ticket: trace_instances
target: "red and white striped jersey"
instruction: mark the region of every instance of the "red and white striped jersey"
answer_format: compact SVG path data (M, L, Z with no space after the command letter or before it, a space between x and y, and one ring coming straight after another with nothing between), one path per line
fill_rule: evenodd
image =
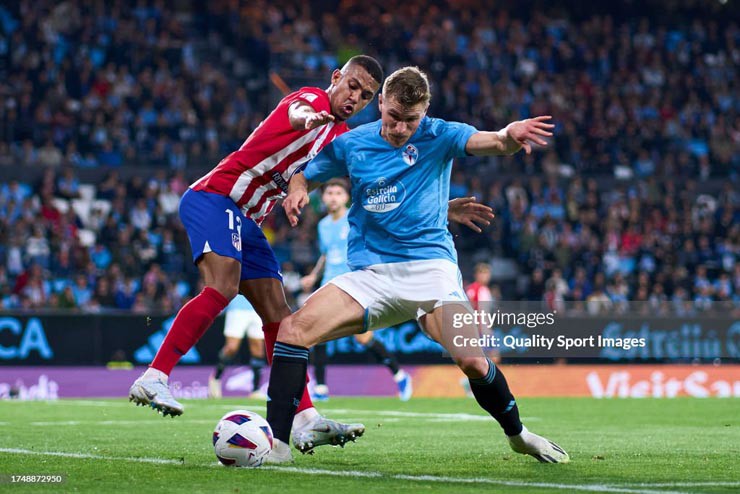
M317 112L324 111L331 112L330 101L326 92L320 88L304 87L282 99L273 111L246 140L238 150L225 157L215 168L192 184L191 189L228 196L240 207L244 215L259 224L272 209L278 200L286 195L291 177L299 167L317 155L319 151L336 137L349 130L345 122L332 122L311 130L294 130L289 122L288 109L295 101L302 101L308 104Z
M486 306L486 303L493 301L493 297L489 287L478 282L472 282L466 289L466 294L474 310L478 310L489 309L490 307Z

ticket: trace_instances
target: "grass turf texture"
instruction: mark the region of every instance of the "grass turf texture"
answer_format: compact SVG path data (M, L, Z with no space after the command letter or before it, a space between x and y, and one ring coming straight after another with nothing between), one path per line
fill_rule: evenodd
M264 403L246 400L187 401L185 416L164 419L148 408L138 408L123 400L61 400L54 402L0 402L0 474L5 476L0 492L219 492L242 493L277 492L366 492L575 492L739 492L740 478L736 462L740 451L740 402L734 399L614 400L576 399L519 399L524 422L530 429L557 442L572 455L570 465L548 465L510 451L498 424L485 416L472 399L414 399L406 404L390 398L333 398L319 407L327 416L344 421L361 421L368 427L365 436L343 449L323 446L311 457L294 451L294 465L257 469L235 469L218 466L211 445L211 434L218 419L229 410L247 408L264 415ZM7 484L7 476L25 474L65 474L65 484ZM74 454L78 457L50 456L47 452Z

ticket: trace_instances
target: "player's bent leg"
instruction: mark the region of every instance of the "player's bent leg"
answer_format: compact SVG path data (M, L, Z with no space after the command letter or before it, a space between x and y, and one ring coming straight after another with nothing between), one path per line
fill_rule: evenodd
M392 375L398 389L398 395L401 401L407 401L412 397L413 389L412 378L407 372L400 368L399 363L395 355L387 349L383 342L375 338L372 331L354 335L356 341L364 346L368 352L374 356L377 362L388 368Z
M182 414L184 410L183 406L172 397L168 385L168 377L175 365L197 342L238 291L241 262L235 259L210 252L203 255L197 263L206 285L200 293L181 308L149 368L145 373L134 382L129 391L129 399L139 405L148 405L166 415L176 416Z
M242 279L239 284L239 292L247 298L263 322L263 324L271 324L278 323L283 319L291 314L292 312L286 300L283 285L280 279L272 277L263 277L265 278L247 279Z
M565 463L569 461L569 456L560 446L527 430L520 421L517 403L510 389L503 373L493 362L484 355L480 347L458 347L452 342L461 341L454 336L475 337L477 331L474 326L457 328L455 335L443 333L453 327L449 320L455 309L439 307L426 317L425 326L427 333L443 345L451 355L456 363L468 378L473 395L480 406L485 410L499 423L508 439L511 449L518 453L531 455L540 462L555 463ZM463 306L460 310L466 310Z
M315 383L310 394L312 400L321 402L329 400L329 389L326 383L327 351L326 344L318 344L311 349L310 362L313 366Z
M261 388L261 384L262 371L267 364L265 357L264 339L262 337L261 328L257 328L260 332L260 338L248 337L248 346L250 354L250 360L249 364L253 374L252 391L249 398L266 400L266 394Z
M225 344L219 352L219 361L214 373L209 377L208 386L208 394L209 398L221 399L222 395L221 377L226 367L231 363L238 353L241 346L242 339L230 336L225 336Z
M258 267L250 266L249 276L260 276L255 278L243 279L240 283L240 292L248 299L263 322L263 330L266 359L268 364L272 364L273 352L281 321L292 313L287 303L281 279L271 276L269 270L254 274ZM297 412L298 413L308 410L312 419L314 414L310 413L310 409L313 409L313 404L307 389L301 398Z
M353 298L334 284L327 284L321 288L309 298L304 306L281 323L278 338L279 342L310 348L318 343L325 342L352 335L363 331L363 320L365 311L361 305Z
M290 435L293 418L299 399L305 391L305 377L308 361L308 348L319 342L346 336L362 330L364 310L353 298L332 284L323 287L311 297L299 311L282 321L276 344L268 394L270 398L267 415L276 439L286 443ZM294 446L304 453L312 451L315 447L328 444L342 446L348 441L352 441L363 434L365 429L362 424L343 424L317 416L304 426L295 428L293 435Z

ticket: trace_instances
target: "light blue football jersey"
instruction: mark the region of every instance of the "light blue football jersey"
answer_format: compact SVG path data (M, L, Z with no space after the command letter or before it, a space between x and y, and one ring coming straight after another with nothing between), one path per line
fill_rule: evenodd
M331 216L327 216L318 222L318 234L319 246L321 254L325 256L325 263L321 285L324 285L337 276L350 271L348 264L347 254L348 248L348 237L350 229L347 214L335 221Z
M380 136L381 121L363 125L338 137L321 151L307 166L304 172L307 180L324 182L334 177L350 176L353 203L349 212L350 233L348 243L348 264L353 271L374 264L434 259L446 259L456 263L457 259L452 237L447 228L447 216L452 159L465 156L466 141L478 130L470 125L425 117L410 140L400 148L393 147Z

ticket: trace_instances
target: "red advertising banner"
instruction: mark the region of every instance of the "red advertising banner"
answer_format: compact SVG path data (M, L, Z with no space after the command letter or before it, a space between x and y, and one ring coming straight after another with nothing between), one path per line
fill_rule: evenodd
M507 365L502 367L513 392L519 397L585 397L608 398L669 398L685 396L694 397L740 397L740 365L573 365ZM460 383L464 375L454 366L421 366L413 369L415 396L441 397L464 396L464 391Z

